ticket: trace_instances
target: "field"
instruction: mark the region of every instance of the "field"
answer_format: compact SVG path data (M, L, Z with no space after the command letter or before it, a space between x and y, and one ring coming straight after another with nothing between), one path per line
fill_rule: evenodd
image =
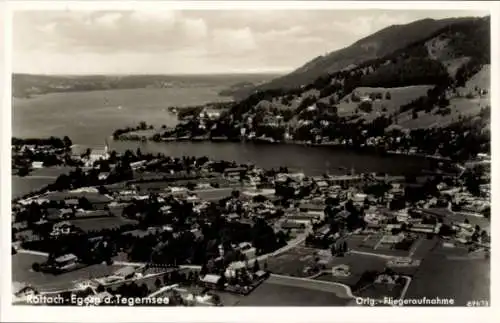
M258 287L249 295L243 298L235 305L244 306L341 306L348 303L350 299L339 298L333 293L311 289L304 287L289 286L282 284L278 284L267 281Z
M419 85L417 86L412 86L393 88L381 88L361 87L357 88L352 92L362 96L367 96L371 93L381 93L384 99L373 101L373 111L370 113L365 115L363 119L371 120L377 117L378 113L391 114L399 111L399 107L427 94L428 89L433 87L429 85ZM359 103L350 101L351 95L348 95L342 99L340 104L338 104L338 112L339 116L348 116L353 114L357 108ZM386 92L390 92L391 97L388 101L385 97ZM387 111L385 113L381 110L385 107ZM345 99L350 99L348 104Z
M313 249L297 247L290 250L278 256L267 259L268 269L273 273L277 274L294 276L301 277L306 277L312 275L304 272L304 268L311 264L314 260L314 253L317 252Z
M22 177L18 176L11 176L12 186L12 193L11 191L12 198L16 198L21 197L33 191L40 189L49 184L54 183L56 179L59 175L67 173L73 169L70 167L51 167L49 168L35 169L27 176Z
M445 224L458 223L463 223L466 218L472 226L479 225L481 228L481 230L485 230L490 233L491 225L490 221L486 218L459 212L453 212L446 209L436 208L431 209L424 210L425 212L431 213L443 216L443 220Z
M46 274L38 272L34 272L31 268L33 263L37 262L41 263L45 261L47 257L28 254L19 253L12 256L12 281L27 283L43 291L50 290L57 290L74 287L75 282L86 279L92 278L96 278L111 274L120 268L120 266L109 266L100 264L94 265L70 272L57 275Z
M375 299L380 299L384 297L391 297L395 299L400 297L404 287L404 283L402 284L398 284L394 285L375 283L365 288L358 292L357 296Z
M399 115L397 124L402 127L410 129L421 128L427 128L439 126L445 126L458 120L459 115L465 116L473 116L479 114L481 108L488 106L490 102L489 98L476 98L472 99L462 98L454 98L450 100L450 104L451 114L443 116L436 114L437 108L436 108L430 113L425 113L424 111L418 112L418 119L412 119L412 112L408 111Z
M118 217L109 217L105 218L85 219L71 220L68 222L85 231L99 230L116 228L126 224L136 224L138 221L126 219Z
M411 298L430 297L453 298L456 306L464 306L469 300L482 300L490 302L490 261L483 259L471 259L451 260L445 255L458 254L463 254L465 250L455 249L450 249L442 247L437 247L423 260L419 269L415 274L405 297Z
M391 249L391 245L379 242L382 239L383 235L381 232L376 234L366 235L352 235L348 236L345 240L347 243L349 249L356 251L374 253L383 255L401 257L408 256L409 252L404 250Z
M11 178L12 184L11 189L12 187L11 195L13 199L21 197L32 192L40 189L54 182L55 178L26 177L12 176Z

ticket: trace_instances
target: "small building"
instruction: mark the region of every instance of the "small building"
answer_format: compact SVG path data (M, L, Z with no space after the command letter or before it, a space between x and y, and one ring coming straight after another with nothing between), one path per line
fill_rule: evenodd
M324 180L323 180L316 182L316 185L322 190L327 189L329 186L328 182Z
M213 274L208 274L201 278L200 279L200 284L208 288L214 289L217 288L219 283L221 279L221 276Z
M54 260L54 266L56 270L60 272L69 271L76 268L78 260L77 256L73 254L67 254L62 256L58 257Z
M269 277L269 272L267 272L263 270L260 270L254 273L254 277L257 279L264 279L268 277Z
M66 206L71 207L77 207L79 204L79 200L75 198L69 198L71 199L66 199L65 202Z
M413 224L409 229L409 231L413 232L422 233L435 233L436 229L436 225L432 224Z
M223 175L225 178L230 179L240 179L241 173L246 171L248 170L244 167L235 167L233 168L228 168L224 170Z

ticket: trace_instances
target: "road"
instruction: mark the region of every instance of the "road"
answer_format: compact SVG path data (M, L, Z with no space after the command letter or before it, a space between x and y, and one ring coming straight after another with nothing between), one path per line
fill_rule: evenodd
M390 260L392 259L399 258L399 257L387 255L380 254L368 252L358 251L354 250L350 250L349 249L348 254L357 254L361 255L372 256L386 259Z
M268 283L296 287L311 289L319 291L334 293L339 297L344 298L352 298L356 297L352 294L350 287L344 284L333 282L317 280L306 278L295 277L275 274L271 274L271 276L265 282Z

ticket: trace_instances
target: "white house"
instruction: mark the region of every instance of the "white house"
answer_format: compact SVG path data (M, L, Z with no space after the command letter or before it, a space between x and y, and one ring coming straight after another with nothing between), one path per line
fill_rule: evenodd
M43 161L33 161L31 165L33 169L39 169L43 168L43 163L44 165Z

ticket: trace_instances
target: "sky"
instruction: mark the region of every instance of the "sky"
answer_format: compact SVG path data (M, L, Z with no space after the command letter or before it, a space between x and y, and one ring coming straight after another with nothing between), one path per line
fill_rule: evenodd
M485 16L486 12L471 11L405 10L299 10L182 10L153 10L147 11L17 11L13 13L12 56L12 71L18 73L45 74L168 74L285 73L297 68L315 57L347 46L358 40L390 25L407 23L424 18L441 18L465 16Z

